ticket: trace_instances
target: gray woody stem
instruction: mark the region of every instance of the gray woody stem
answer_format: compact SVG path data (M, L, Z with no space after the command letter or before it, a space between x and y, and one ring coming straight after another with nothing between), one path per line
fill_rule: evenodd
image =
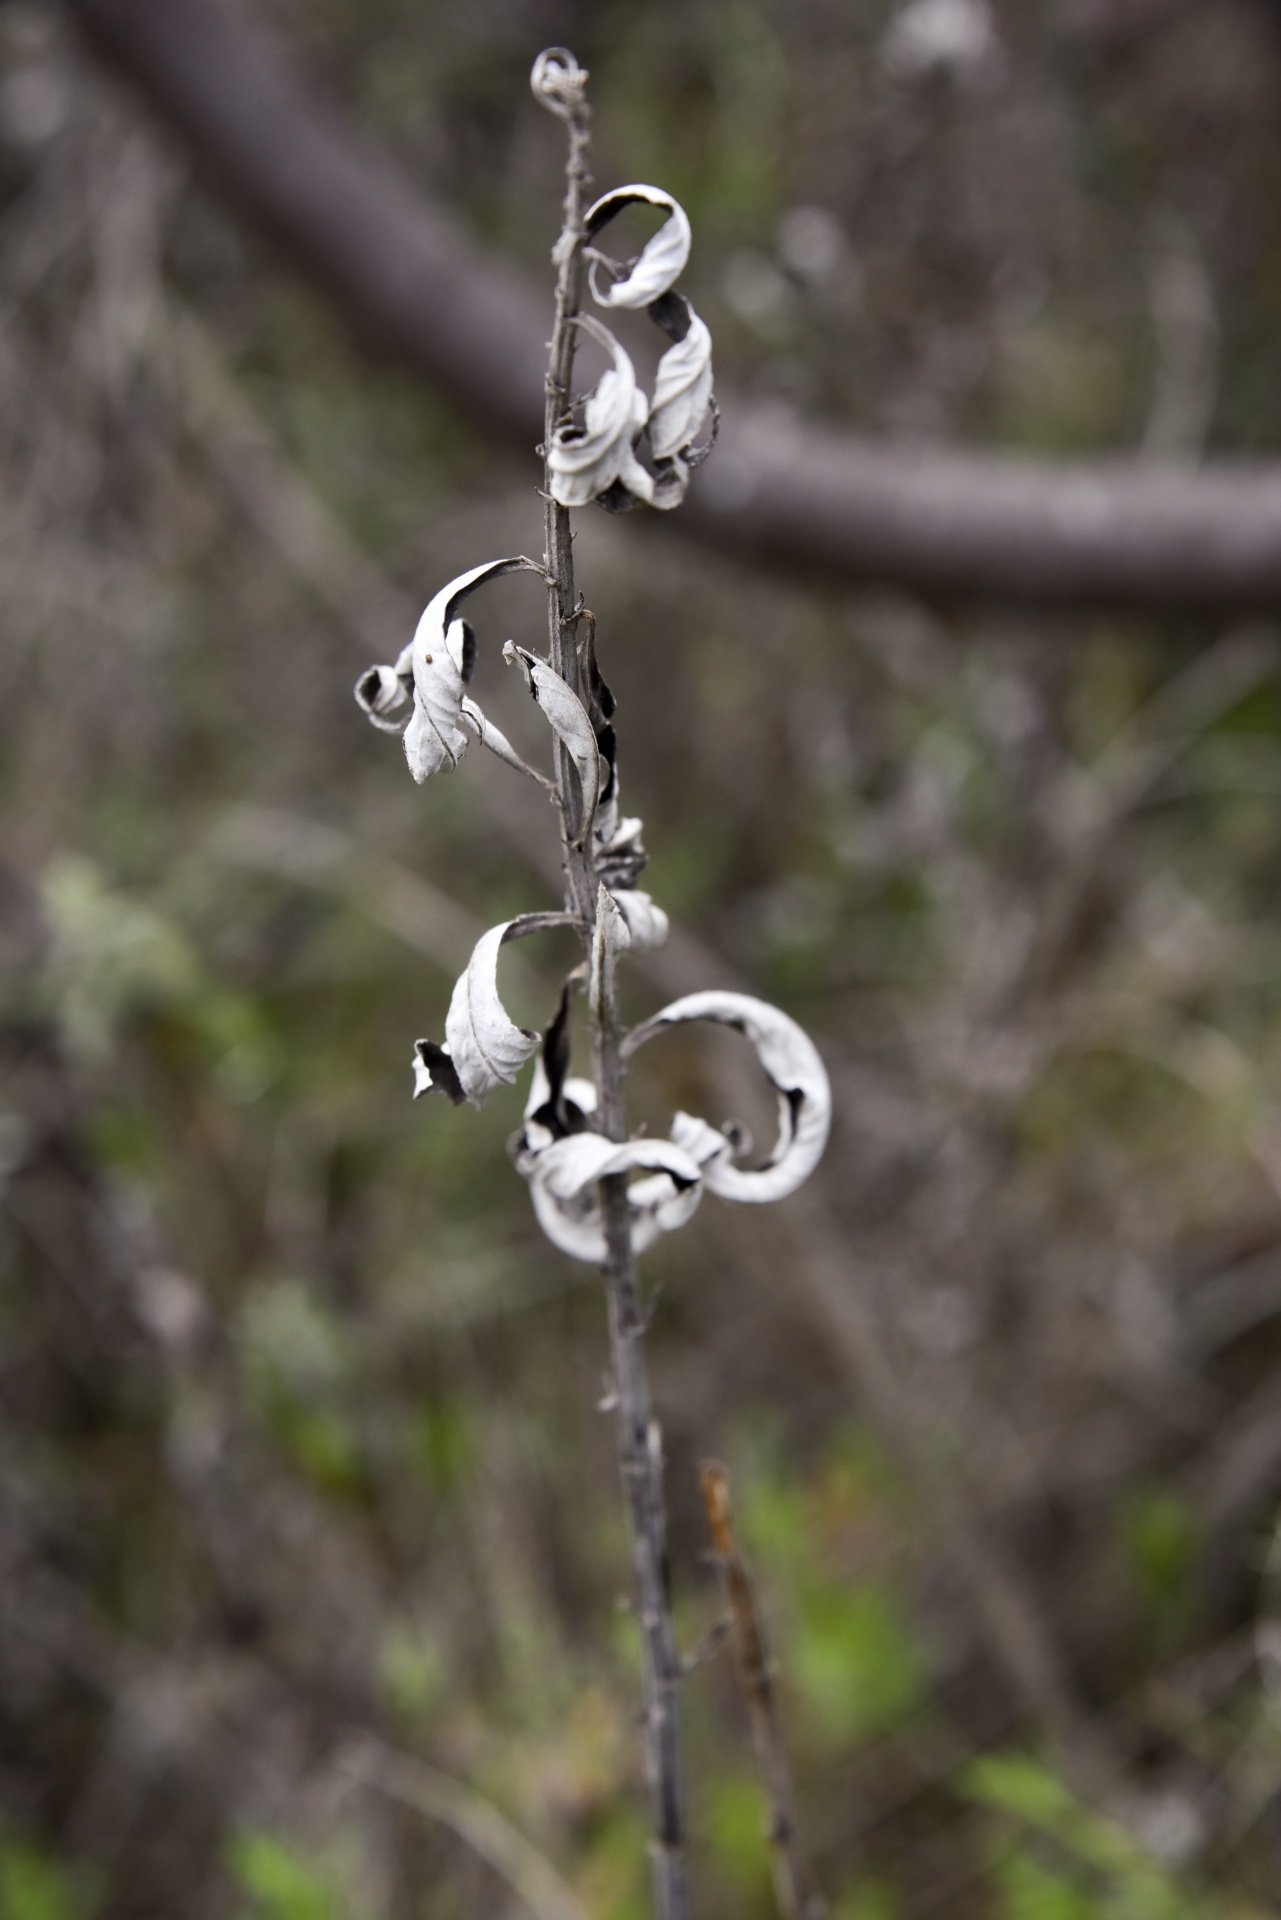
M774 1893L781 1920L820 1920L826 1908L814 1888L798 1835L794 1793L768 1650L749 1572L736 1544L732 1523L728 1474L716 1462L704 1462L700 1469L700 1484L729 1610L735 1661L750 1716L753 1740L768 1806L768 1835Z
M570 56L553 49L536 63L535 74L545 76L535 95L565 121L569 137L562 233L552 256L558 268L554 321L545 386L544 439L545 564L548 590L549 657L553 668L578 693L582 693L575 631L579 614L575 590L570 513L552 497L547 458L557 427L569 406L584 274L583 214L590 177L587 166L591 115L585 96L586 74ZM567 908L590 923L594 910L590 845L577 852L577 843L591 838L581 833L581 801L572 765L564 746L555 742L555 769L560 802Z
M654 1898L658 1920L688 1920L684 1857L684 1787L679 1740L678 1695L681 1673L670 1606L660 1428L653 1417L644 1354L645 1322L631 1237L626 1177L620 1176L601 1183L601 1205L607 1248L606 1275L620 1466L630 1525L643 1656L646 1771L651 1803ZM566 122L569 135L564 225L554 256L559 272L546 392L544 459L570 400L577 318L583 283L583 218L589 132L584 73L567 53L544 54L534 68L538 98ZM576 629L580 611L575 588L569 512L551 498L551 473L544 467L550 658L555 668L576 691L581 691ZM611 1140L627 1139L621 1035L613 970L598 939L591 997L598 1129ZM564 754L557 757L567 907L594 924L598 903L591 834L582 835L576 777Z

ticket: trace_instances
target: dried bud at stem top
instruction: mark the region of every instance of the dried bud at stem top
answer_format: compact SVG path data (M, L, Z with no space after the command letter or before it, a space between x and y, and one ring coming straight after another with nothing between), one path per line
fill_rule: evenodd
M530 77L531 89L540 103L563 119L576 119L585 112L588 71L580 67L572 53L564 48L555 47L544 50L535 60Z

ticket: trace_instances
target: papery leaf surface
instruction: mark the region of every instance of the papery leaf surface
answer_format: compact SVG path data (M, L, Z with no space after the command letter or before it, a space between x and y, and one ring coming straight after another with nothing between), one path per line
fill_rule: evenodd
M601 306L632 309L643 308L669 290L686 266L692 241L689 220L677 201L662 189L637 182L615 189L600 197L587 212L584 223L589 240L594 241L604 228L630 205L646 204L667 210L670 216L651 238L635 261L616 268L619 277L603 288L599 276L600 260L592 259L589 273L592 295Z
M779 1137L765 1165L755 1170L735 1165L735 1139L710 1128L706 1122L678 1114L672 1135L703 1164L703 1178L709 1190L728 1200L760 1204L782 1198L797 1189L817 1166L827 1142L831 1117L830 1083L817 1049L798 1024L782 1011L754 997L722 990L709 990L680 998L632 1032L623 1048L627 1058L658 1032L684 1022L707 1020L732 1027L749 1039L778 1097Z
M616 798L602 806L598 813L594 837L595 864L598 875L617 897L620 891L632 889L647 863L648 857L642 843L643 821L635 816L619 817Z
M379 664L370 667L361 675L354 690L355 699L373 725L386 732L402 733L410 716L410 703L413 696L413 679L411 661L411 647L406 647L395 666Z
M711 403L713 382L711 337L709 329L686 302L681 303L688 311L688 331L661 355L656 373L654 393L649 410L649 438L655 460L674 458L693 444L706 418Z
M633 1250L639 1254L663 1234L685 1224L696 1209L702 1192L698 1161L671 1141L642 1139L619 1144L592 1132L581 1132L553 1142L540 1151L527 1150L517 1156L517 1167L530 1181L531 1197L539 1223L550 1241L574 1259L601 1265L608 1256L597 1186L602 1178L647 1169L651 1177L632 1183L628 1192Z
M407 651L414 689L413 712L404 733L405 752L413 776L420 783L442 769L456 766L467 750L473 735L462 722L462 703L474 656L474 638L457 611L470 593L490 579L529 564L521 557L509 557L480 565L454 578L433 597L423 614Z
M628 929L631 949L635 951L652 951L665 945L670 931L669 918L663 909L657 905L649 894L641 890L621 889L612 892L612 898Z
M428 1040L417 1041L414 1053L415 1097L432 1090L444 1091L457 1105L463 1097L478 1107L500 1084L511 1084L537 1048L540 1035L511 1021L498 991L497 967L500 948L508 941L558 926L581 924L565 913L525 914L489 929L477 943L465 970L456 982L446 1019L444 1047Z
M649 503L653 497L653 479L637 458L633 448L648 419L648 403L637 385L632 361L612 334L590 316L580 316L577 324L610 352L613 363L603 374L584 404L583 426L567 425L557 428L546 454L550 493L559 504L569 507L586 505L620 483L633 497Z
M519 663L524 672L530 691L554 732L564 745L577 771L582 790L583 834L590 832L601 790L603 767L595 733L582 702L555 670L531 651L508 641L504 646L503 655L508 664Z

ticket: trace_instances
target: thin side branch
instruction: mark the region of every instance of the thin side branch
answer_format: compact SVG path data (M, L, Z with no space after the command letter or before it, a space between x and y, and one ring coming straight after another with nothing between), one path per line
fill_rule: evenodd
M782 1920L820 1920L826 1908L817 1893L799 1840L794 1791L766 1639L749 1571L737 1545L733 1529L728 1473L719 1463L707 1461L700 1466L700 1484L730 1614L735 1663L746 1702L768 1810L767 1832L775 1897Z

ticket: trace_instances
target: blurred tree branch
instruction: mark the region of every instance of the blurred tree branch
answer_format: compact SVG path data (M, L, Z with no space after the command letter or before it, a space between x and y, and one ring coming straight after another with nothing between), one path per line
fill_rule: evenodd
M729 397L718 465L693 495L685 531L752 564L805 571L839 581L883 581L928 594L1145 608L1281 604L1281 462L1214 462L1196 470L1124 456L1056 465L1015 456L891 447L779 416ZM239 211L275 238L340 310L361 342L417 370L513 447L527 448L539 433L545 329L538 302L519 275L475 249L456 222L351 131L263 46L210 0L65 0L90 40L176 129Z

